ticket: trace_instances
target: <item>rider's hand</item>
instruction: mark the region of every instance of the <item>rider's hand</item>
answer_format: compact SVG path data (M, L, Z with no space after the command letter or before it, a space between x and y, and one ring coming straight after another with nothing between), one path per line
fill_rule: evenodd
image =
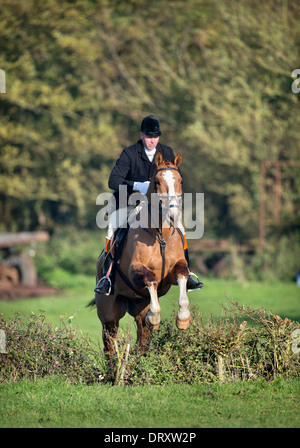
M147 193L149 185L150 182L148 181L144 182L135 182L134 181L133 190L136 190L145 195Z

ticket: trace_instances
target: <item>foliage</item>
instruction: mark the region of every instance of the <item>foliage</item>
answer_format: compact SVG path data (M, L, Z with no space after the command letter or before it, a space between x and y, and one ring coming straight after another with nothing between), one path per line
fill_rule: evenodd
M74 227L65 227L56 230L47 243L41 243L35 246L35 263L38 274L50 284L60 287L67 287L78 278L78 275L96 275L96 266L97 260L104 247L105 236L100 230L95 231L87 230L79 230ZM63 279L59 281L60 285L54 285L53 282L59 275ZM71 277L70 274L76 274Z
M259 185L260 162L264 160L298 160L299 136L297 122L300 95L291 93L291 71L298 67L300 9L297 2L245 0L237 2L163 0L159 1L69 1L47 0L43 2L3 0L1 7L1 46L0 65L7 75L7 93L0 96L1 125L0 218L6 229L54 228L59 223L74 223L80 227L95 226L96 196L107 189L107 177L120 150L137 139L141 118L152 112L161 119L163 132L161 140L183 154L183 170L186 192L205 192L205 233L219 236L235 235L239 240L258 237ZM299 211L296 206L299 196L298 169L292 167L283 176L283 215L288 219L299 220Z
M32 315L26 318L16 316L8 321L1 315L0 327L6 332L7 346L6 353L1 354L0 382L15 381L22 378L37 378L52 375L62 375L72 382L94 383L99 381L117 384L137 385L194 384L216 382L229 382L242 380L251 381L256 379L299 378L300 357L292 349L292 333L300 324L283 318L261 309L246 308L233 303L226 308L220 321L212 320L206 325L197 308L193 308L193 323L188 331L178 331L171 320L167 319L161 324L160 329L152 334L148 351L143 356L138 349L132 347L132 332L119 332L116 344L116 356L109 363L105 362L102 350L94 348L87 338L79 337L73 329L62 321L62 328L54 328L46 322L43 315Z
M257 310L233 304L224 310L223 318L218 322L211 320L208 325L204 324L201 314L194 309L193 323L188 331L180 332L176 329L174 322L169 319L162 323L159 331L153 333L148 352L143 356L133 354L128 363L118 357L118 364L127 364L123 381L128 384L137 385L147 384L158 385L173 383L181 383L194 384L219 381L224 382L243 380L250 381L261 378L272 380L278 377L299 377L300 357L292 351L292 332L300 325L288 319L282 319L278 316L262 309ZM249 321L254 325L248 326Z
M295 281L296 276L299 271L300 235L299 231L292 233L270 238L265 243L263 248L259 249L254 253L246 254L239 253L233 244L228 255L224 257L222 269L214 271L217 275L238 280L239 281L262 281L271 282L278 281L288 282ZM207 254L208 258L212 254Z
M79 382L88 383L100 381L101 377L101 357L98 352L87 338L79 337L69 324L61 323L61 328L54 328L45 319L43 315L33 315L26 317L16 316L9 320L0 315L0 328L5 331L6 341L6 352L0 354L0 382L9 381L15 381L25 378L34 379L54 375L62 376L73 383ZM70 323L73 317L69 317Z
M245 257L242 262L242 266L245 278L251 281L256 280L260 280L271 281L278 280L287 282L292 280L295 281L295 278L300 268L299 260L300 246L300 233L298 232L293 234L285 235L276 239L274 238L270 239L265 245L263 249L258 251L252 256Z

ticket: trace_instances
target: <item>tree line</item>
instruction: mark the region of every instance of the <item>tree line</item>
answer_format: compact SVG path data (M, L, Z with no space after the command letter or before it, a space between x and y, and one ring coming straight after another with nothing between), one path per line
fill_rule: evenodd
M161 141L183 155L184 191L205 193L205 236L233 236L240 240L258 238L260 193L260 163L265 160L299 161L299 94L293 94L291 72L299 66L300 35L299 31L300 5L295 1L268 0L264 2L249 0L223 2L200 0L152 0L120 0L112 2L105 0L36 1L4 0L1 4L0 39L0 67L6 73L6 94L0 94L0 210L1 230L18 230L53 229L58 225L72 224L80 228L96 228L96 199L99 193L108 191L108 175L122 149L137 140L142 117L151 113L160 118L162 130ZM290 222L299 224L299 168L290 166L283 170L281 181L281 215ZM273 190L276 174L271 168L267 174L267 218L273 220Z

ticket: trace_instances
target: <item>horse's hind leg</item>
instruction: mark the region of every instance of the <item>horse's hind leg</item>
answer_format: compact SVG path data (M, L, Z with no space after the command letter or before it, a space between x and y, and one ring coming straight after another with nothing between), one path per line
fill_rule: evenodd
M96 297L97 313L99 318L102 324L102 335L104 347L104 351L107 357L111 357L114 352L114 341L116 338L119 325L119 320L125 315L126 311L127 304L127 300L121 296L115 297L111 295L109 296L104 296L96 293Z
M113 322L109 322L103 323L102 336L102 338L104 346L104 352L107 358L111 358L113 356L115 349L114 345L114 341L116 340L118 330L119 322L120 321L111 321Z
M149 343L150 329L147 325L145 320L145 316L142 315L144 314L140 314L135 317L135 321L137 326L137 342L138 346L142 353L145 353L148 347Z
M148 299L128 299L128 311L130 315L134 317L137 327L137 344L140 350L144 353L147 349L149 342L150 331L149 327L145 324L145 318L148 312L150 307Z

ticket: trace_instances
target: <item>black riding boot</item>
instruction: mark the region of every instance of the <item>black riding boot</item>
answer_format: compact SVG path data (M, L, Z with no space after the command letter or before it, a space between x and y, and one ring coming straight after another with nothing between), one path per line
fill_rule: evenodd
M193 291L201 289L204 285L203 284L195 274L191 272L191 273L188 277L186 289L188 290L186 291ZM188 268L189 266L189 258L188 249L184 249L185 258L188 264ZM192 275L194 275L197 279L198 281L193 280L191 276Z
M98 282L94 290L96 292L103 295L108 295L111 293L112 283L111 285L111 280L108 274L109 269L113 261L111 256L110 253L105 253L105 258L103 268L102 270L103 276Z

